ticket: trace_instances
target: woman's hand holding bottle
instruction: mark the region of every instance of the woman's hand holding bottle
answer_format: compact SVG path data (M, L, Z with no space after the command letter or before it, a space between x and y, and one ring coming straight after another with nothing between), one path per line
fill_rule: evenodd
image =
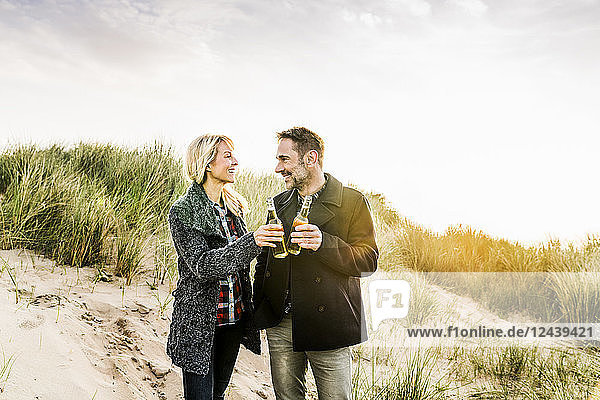
M276 242L280 242L283 241L284 232L282 225L276 224L267 224L261 226L253 233L255 242L258 246L263 247L276 247Z

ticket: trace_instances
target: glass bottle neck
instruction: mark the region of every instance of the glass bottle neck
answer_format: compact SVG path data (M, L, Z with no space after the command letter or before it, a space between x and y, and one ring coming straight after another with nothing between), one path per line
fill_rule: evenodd
M299 214L302 217L307 218L310 210L310 207L311 203L309 202L304 202Z

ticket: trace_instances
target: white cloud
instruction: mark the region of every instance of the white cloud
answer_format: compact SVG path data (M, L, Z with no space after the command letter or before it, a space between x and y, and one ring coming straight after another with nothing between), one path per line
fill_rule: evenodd
M397 4L407 9L410 14L417 17L426 17L430 15L432 11L432 7L430 3L424 0L390 0L389 3L392 4Z
M450 1L465 11L473 16L477 17L481 17L487 13L488 7L483 1L479 0L454 0Z
M6 0L1 0L0 3L0 9L8 10L12 10L16 9L16 5L13 4Z
M357 14L346 8L342 10L342 19L347 22L352 22L356 21L357 17Z
M94 2L62 1L57 4L49 0L24 5L16 2L5 3L13 7L0 15L0 48L10 51L4 54L9 61L0 66L0 77L12 70L38 70L40 74L57 78L86 79L116 84L120 79L127 82L170 79L171 71L200 64L203 68L196 68L196 74L204 75L217 68L218 57L208 44L214 34L212 27L216 22L210 19L217 13L197 7L184 12L185 4L178 3L183 8L177 9L174 2L169 4L171 8L133 1L116 1L106 0Z
M374 14L370 13L362 13L359 18L364 24L370 27L374 27L378 25L382 22L381 18Z
M242 0L180 0L136 2L132 0L72 0L23 2L0 0L0 111L1 132L26 132L51 141L86 136L99 140L126 140L141 142L159 132L184 144L188 138L206 130L247 137L239 147L248 154L244 166L272 168L272 132L303 124L326 136L331 144L330 166L356 183L385 191L404 213L415 214L417 222L443 227L449 222L467 222L488 227L505 222L514 230L509 237L535 236L547 229L538 224L560 204L528 189L533 166L511 161L529 158L540 165L545 162L560 164L571 174L592 182L592 172L599 170L597 161L577 164L578 160L598 146L598 139L590 139L599 122L596 88L600 82L597 30L600 9L589 0L550 2L542 0L497 0L488 18L473 19L469 16L488 16L488 6L480 0L382 0L249 2ZM562 153L562 145L548 160L540 152L539 142L563 140L568 133L573 144L572 155ZM541 218L525 225L518 200L510 199L515 192L531 198ZM580 207L582 216L600 226L593 204L600 202L600 193L589 193L590 207ZM469 177L478 172L485 184L473 186L468 182L458 191L452 176ZM504 183L506 159L520 189ZM377 174L348 155L365 154ZM486 193L497 202L473 204L472 200ZM386 143L393 136L399 144L382 150L376 143ZM366 134L373 145L351 138ZM511 143L523 151L516 154Z

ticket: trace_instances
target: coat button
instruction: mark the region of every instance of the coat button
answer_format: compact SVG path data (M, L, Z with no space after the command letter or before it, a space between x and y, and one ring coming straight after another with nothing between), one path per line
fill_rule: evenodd
M321 283L321 277L315 277L314 282L317 284Z
M326 310L326 306L324 305L319 305L317 309L319 313L320 311L321 313L325 311Z
M270 271L266 271L265 273L265 277L268 278L271 276Z

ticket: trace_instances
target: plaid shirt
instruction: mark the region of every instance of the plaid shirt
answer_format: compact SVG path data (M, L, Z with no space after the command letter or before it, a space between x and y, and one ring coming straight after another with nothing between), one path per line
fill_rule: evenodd
M234 324L241 319L241 315L244 310L244 306L242 300L242 293L239 275L235 273L219 281L220 285L220 290L218 303L216 325L221 326ZM229 244L235 242L239 236L236 230L230 213L226 207L222 208L217 204L213 202L217 222L222 232L227 239Z
M313 203L316 200L325 189L327 185L327 177L326 175L324 185L315 193L311 195ZM297 213L299 213L300 209L303 204L304 198L297 191Z

